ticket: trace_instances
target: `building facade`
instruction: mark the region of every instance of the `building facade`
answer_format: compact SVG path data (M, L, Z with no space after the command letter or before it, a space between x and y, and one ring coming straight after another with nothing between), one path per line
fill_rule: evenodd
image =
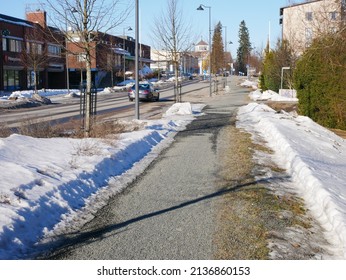
M78 34L72 34L75 40L68 42L60 30L47 26L46 12L38 9L33 11L27 10L25 20L1 14L0 15L0 92L8 92L19 90L33 89L36 83L38 89L44 88L48 89L73 87L77 87L86 79L85 64L85 55L78 45ZM92 54L92 59L91 63L93 84L100 87L111 86L117 82L123 80L126 72L134 72L135 66L135 40L130 37L115 36L108 34L97 33ZM150 58L151 52L149 45L140 44L140 66L148 65L152 62Z
M199 72L198 72L200 75L208 73L207 72L207 71L209 63L209 44L207 43L203 40L200 40L195 46L195 56L198 57L198 62Z
M165 50L152 50L151 57L153 61L150 66L152 70L162 71L165 73L174 73L174 68L172 60L172 54ZM198 73L199 68L198 65L198 57L195 56L194 52L187 51L185 52L180 52L178 56L180 73L181 75L186 74L191 74Z
M135 40L130 36L122 37L98 32L93 35L96 39L91 49L91 60L92 82L94 86L101 87L112 86L130 76L132 76L135 71ZM67 42L69 76L71 88L78 87L86 78L86 74L85 55L82 48L79 43L80 39L77 32L70 31L68 35L72 38L71 42ZM140 44L140 59L139 57L140 66L149 65L151 62L151 53L150 46L142 44Z
M62 54L64 38L57 33L54 40L50 35L59 31L46 26L46 13L42 11L27 12L27 19L24 20L0 14L0 36L1 41L0 52L0 91L10 91L34 88L34 80L37 79L38 88L58 88L65 84L64 75L64 59Z
M345 22L346 2L345 0L316 0L298 4L294 4L280 9L280 23L282 26L282 39L288 41L298 56L311 44L313 39L324 34L337 32Z

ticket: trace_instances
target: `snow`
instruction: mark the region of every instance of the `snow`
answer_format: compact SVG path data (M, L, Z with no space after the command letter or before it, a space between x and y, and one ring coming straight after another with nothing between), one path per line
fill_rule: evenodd
M55 236L67 231L73 227L77 228L92 218L92 213L104 205L109 197L125 188L135 177L139 175L158 154L173 141L173 137L177 131L181 130L200 113L204 105L194 105L183 103L180 110L178 104L174 105L179 116L172 112L161 119L153 121L134 121L128 125L142 126L142 130L124 133L113 139L78 139L60 138L40 139L14 134L7 138L0 138L0 172L1 176L0 199L0 259L18 259L29 258L44 248L45 244Z
M346 259L346 141L327 129L315 123L309 118L284 112L278 113L265 104L251 103L244 107L241 107L238 113L238 121L237 126L255 135L260 135L266 141L268 146L275 152L275 159L278 164L287 170L288 174L291 176L297 192L304 200L308 208L326 231L327 240L333 245L335 259Z
M247 79L240 84L242 87L246 87L251 88L255 90L258 88L258 83L257 79L256 81L252 81Z
M249 95L250 98L255 101L281 101L296 102L299 100L296 98L292 98L284 96L282 96L275 92L270 90L264 91L263 94L260 90L256 90L252 92Z
M0 138L0 259L22 259L31 258L37 253L45 249L49 241L54 241L54 237L78 228L92 218L94 213L104 205L109 197L121 191L140 174L159 155L160 151L172 143L174 135L200 114L204 105L200 104L178 103L169 108L160 120L131 121L127 126L140 126L140 130L121 134L113 139L74 139L62 138L40 139L14 134L7 138ZM298 193L305 201L306 205L325 229L327 238L334 246L334 258L346 259L346 141L315 123L309 118L283 112L278 113L264 104L251 103L246 106L239 108L237 126L264 138L273 151L276 162L287 170L292 179ZM273 93L267 94L271 96L277 96Z

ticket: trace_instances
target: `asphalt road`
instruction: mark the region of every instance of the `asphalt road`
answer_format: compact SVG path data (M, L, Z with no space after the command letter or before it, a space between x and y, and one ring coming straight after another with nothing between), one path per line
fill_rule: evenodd
M204 111L205 115L198 118L189 125L186 130L177 134L171 147L165 150L148 168L145 172L122 193L111 199L108 204L96 214L95 218L70 239L66 240L63 247L55 251L50 258L57 259L213 259L215 248L213 242L213 237L216 229L218 205L222 201L223 190L219 189L218 180L218 169L222 168L219 164L217 150L219 132L230 124L231 118L235 113L238 106L245 104L247 90L231 86L231 93L218 96L203 98L208 104ZM196 100L202 91L191 92L191 96ZM189 100L188 94L184 99Z
M52 104L29 108L22 108L12 109L0 108L0 125L3 124L10 127L20 127L23 123L28 121L33 122L41 122L45 121L62 123L74 118L79 118L80 114L80 99L75 97L56 96L51 98ZM98 94L97 99L97 116L99 117L106 116L110 114L116 115L118 119L134 119L135 102L130 102L127 96L127 92L116 92L118 93L102 94ZM146 118L159 113L168 105L172 105L174 101L174 95L172 85L171 87L160 90L160 102L140 102L140 113L141 118ZM208 87L207 83L195 81L188 81L183 84L182 91L183 94L190 91L202 89Z

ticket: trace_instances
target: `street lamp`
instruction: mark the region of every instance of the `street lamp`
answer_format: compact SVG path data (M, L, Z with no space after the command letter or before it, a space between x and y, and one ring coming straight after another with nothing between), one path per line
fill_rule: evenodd
M210 96L212 96L212 89L211 72L211 31L212 33L211 26L211 6L206 6L202 4L200 4L200 6L196 9L199 11L204 11L204 8L208 8L209 10L209 68L209 72L210 90Z
M66 78L66 82L68 93L68 94L70 93L69 76L69 67L68 50L68 37L67 39L68 33L68 28L67 23L68 25L67 15L67 11L69 11L71 13L76 13L79 11L75 10L77 9L73 7L71 8L65 9L65 13L66 29L66 33L65 37L66 43L65 41L66 47Z
M132 31L133 29L129 26L124 28L123 29L123 47L124 51L125 51L126 51L125 44L125 31L127 28L127 31ZM126 57L125 56L125 52L124 52L123 59L123 70L124 82L126 78L125 71L126 73L126 66L125 68L126 60L125 62Z
M139 0L136 0L135 5L135 79L136 77L135 84L135 117L138 121L140 119L139 106Z

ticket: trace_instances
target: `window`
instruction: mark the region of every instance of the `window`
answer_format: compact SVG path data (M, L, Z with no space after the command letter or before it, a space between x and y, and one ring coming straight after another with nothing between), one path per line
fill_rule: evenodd
M40 78L40 74L39 72L35 73L34 71L28 71L27 74L27 87L30 89L34 89L35 87L35 81L36 79L38 86L39 84Z
M305 35L306 47L310 47L311 43L312 43L313 33L311 28L306 28L305 33Z
M329 12L330 20L334 20L333 21L337 20L338 13L335 11L334 12L330 12L330 14Z
M12 91L20 89L19 80L19 71L15 70L4 70L4 89L7 91Z
M308 21L312 21L313 19L313 13L311 12L306 12L305 15L305 19Z
M49 44L48 47L48 54L50 55L57 56L61 56L61 47L56 45L53 45Z
M7 38L3 38L2 41L2 46L4 51L17 52L21 52L22 50L22 41L20 40Z
M40 55L42 54L43 46L41 43L29 42L27 42L27 53L31 53L29 52L36 54L40 54Z
M86 60L86 54L85 53L81 53L77 55L77 61L80 62L85 62Z
M7 51L7 39L6 38L2 38L2 49L5 51Z

